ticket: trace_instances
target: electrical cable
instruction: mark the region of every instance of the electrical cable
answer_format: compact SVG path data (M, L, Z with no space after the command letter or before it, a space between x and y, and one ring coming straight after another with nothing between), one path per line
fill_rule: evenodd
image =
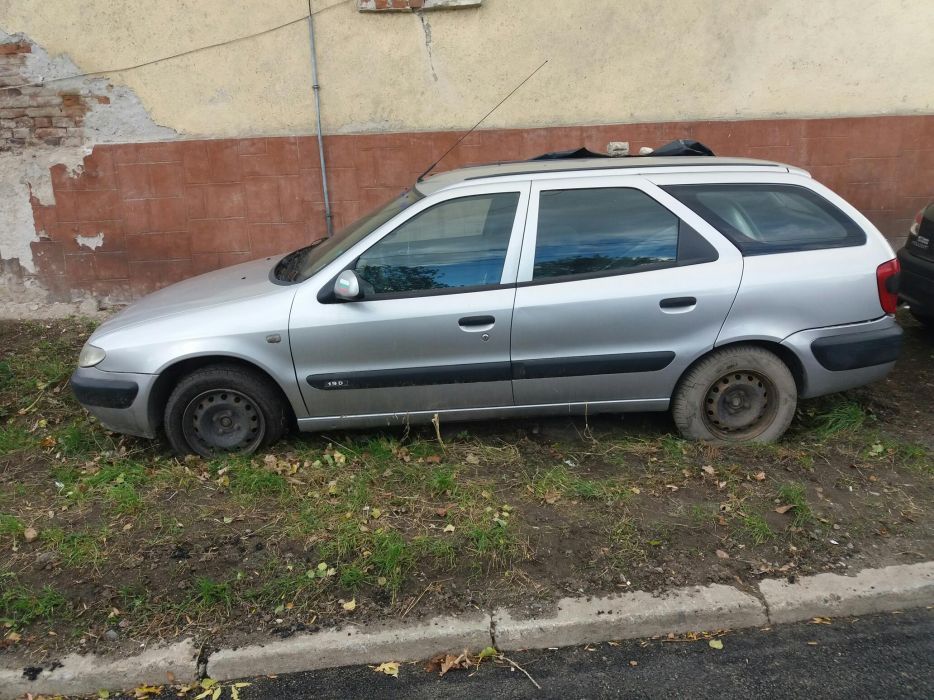
M272 33L289 26L304 22L311 16L317 15L344 4L352 0L340 0L340 1L282 24L262 30L253 34L245 35L209 45L203 46L129 66L121 68L92 71L28 83L8 86L0 86L0 91L32 87L40 87L53 83L82 78L127 72L177 58L243 41Z

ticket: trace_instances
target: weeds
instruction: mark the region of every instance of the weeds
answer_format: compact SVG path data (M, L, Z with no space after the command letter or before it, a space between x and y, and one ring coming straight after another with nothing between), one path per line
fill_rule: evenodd
M749 513L742 518L742 530L747 538L757 545L761 545L770 540L774 537L774 533L762 515L757 513Z
M0 622L5 621L14 628L23 628L39 620L50 621L57 615L66 603L64 596L52 587L47 585L38 592L34 592L22 586L15 585L3 579L12 579L12 576L0 576Z
M779 500L784 504L791 506L792 518L792 522L795 527L803 527L809 524L813 519L813 515L806 498L806 492L805 488L801 483L792 483L784 484L779 487L777 494Z
M844 401L817 416L817 425L814 431L819 438L825 439L840 433L853 433L861 429L865 424L868 418L866 412L858 403L851 401Z

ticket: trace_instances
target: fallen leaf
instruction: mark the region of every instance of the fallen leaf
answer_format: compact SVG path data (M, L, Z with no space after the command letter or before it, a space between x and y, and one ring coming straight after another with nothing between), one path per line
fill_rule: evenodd
M437 455L431 455L425 458L426 463L433 464L439 464L442 460L441 456Z
M811 624L821 624L828 625L832 624L831 618L818 616L811 619Z
M342 608L346 611L351 612L355 610L356 606L355 598L342 604Z
M38 533L36 529L32 527L29 527L24 530L23 535L26 542L32 542L36 540L38 536Z
M21 640L21 635L14 631L10 631L6 636L5 639L10 642L17 642Z
M399 675L399 663L395 662L384 662L373 668L374 671L397 678Z
M711 648L719 650L723 650L723 642L718 639L710 639L708 643Z
M788 504L787 504L776 507L774 510L775 512L780 514L784 514L793 509L795 505Z
M665 486L673 492L679 491L679 487L675 485L671 484L666 484Z
M629 662L629 666L631 667L635 667L638 666L638 662L635 660L630 660Z
M702 467L702 471L707 474L712 476L716 474L716 470L711 466L710 465L706 465Z
M498 654L497 650L493 646L488 646L479 653L478 658L480 660L487 658L494 657Z
M465 458L465 461L470 464L479 464L480 460L476 455L472 453L468 453Z
M472 666L467 650L457 656L450 654L445 655L441 664L439 676L442 676L452 669L466 669Z
M452 524L447 524L443 530L446 533L451 533L455 531L455 526Z
M379 519L382 513L380 509L378 508L373 508L370 512L370 517L374 519Z
M637 487L631 487L631 492L637 495L638 495L641 493L641 489L640 489Z
M754 476L755 480L760 481L762 481L766 479L766 475L764 471L758 471Z
M730 557L728 553L723 550L717 548L716 552L716 556L720 559L729 559Z

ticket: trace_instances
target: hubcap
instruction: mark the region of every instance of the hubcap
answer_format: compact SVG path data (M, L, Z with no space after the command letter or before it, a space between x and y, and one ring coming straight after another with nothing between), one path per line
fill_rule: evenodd
M260 443L265 433L265 425L262 413L248 396L230 389L220 389L203 392L190 401L183 414L182 423L184 434L189 445L202 456L209 456L221 452L252 452Z
M733 440L747 439L758 435L770 424L776 409L774 385L768 378L755 371L744 370L732 372L721 377L710 386L705 396L704 417L708 427L713 433L724 439Z

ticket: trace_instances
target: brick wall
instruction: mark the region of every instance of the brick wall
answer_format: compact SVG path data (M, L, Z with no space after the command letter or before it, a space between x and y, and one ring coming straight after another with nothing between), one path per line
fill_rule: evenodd
M94 100L105 103L110 100L105 96L89 96L57 90L54 85L13 87L29 82L24 65L32 46L24 41L0 44L0 87L8 87L0 91L0 152L40 144L53 146L66 145L80 145L83 119L88 109L87 100Z
M83 172L73 177L61 165L52 169L55 204L32 203L38 239L32 246L38 277L58 298L67 298L74 289L117 298L133 298L186 277L242 261L297 248L325 234L317 144L312 136L185 141L97 146L85 160ZM882 231L898 242L918 209L934 195L934 116L725 122L694 122L480 131L471 135L441 164L440 169L501 160L524 159L544 152L581 146L602 152L609 141L629 141L634 152L642 145L657 146L677 137L697 138L719 154L773 159L801 166L862 210ZM439 132L327 136L324 143L336 230L412 185L418 175L459 137L459 133Z

